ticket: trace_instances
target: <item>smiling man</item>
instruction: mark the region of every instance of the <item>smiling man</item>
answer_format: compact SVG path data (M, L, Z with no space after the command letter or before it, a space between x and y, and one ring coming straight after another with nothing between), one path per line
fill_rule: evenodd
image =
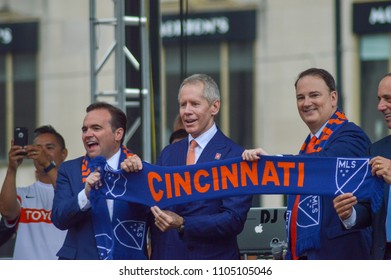
M297 107L300 116L308 127L310 132L298 153L303 156L330 157L359 157L366 156L370 141L364 131L354 123L350 122L338 107L338 96L334 79L330 73L323 69L311 68L300 73L295 83ZM296 259L308 259L312 260L323 259L370 259L371 232L369 227L358 229L350 230L343 227L333 205L333 197L289 195L287 212L288 226L288 251L287 258ZM262 148L247 150L243 153L243 160L257 160L259 156L267 154ZM323 178L319 178L320 183Z
M251 204L252 196L246 195L244 196L228 197L220 199L203 200L177 205L164 209L155 206L151 208L155 218L155 225L151 227L151 235L152 259L161 259L170 260L174 259L187 260L196 259L200 260L215 259L239 259L240 257L237 241L237 236L242 230ZM240 156L244 150L221 132L214 121L220 109L220 93L217 85L212 78L204 74L194 74L183 81L180 87L178 97L180 117L189 136L184 139L167 146L161 153L157 161L157 165L168 166L187 165L226 159Z
M126 115L118 108L103 102L99 102L88 105L82 127L82 139L87 155L66 162L59 170L53 204L52 221L60 229L68 231L64 244L57 254L60 259L147 259L147 236L148 226L147 221L149 208L142 205L120 201L106 200L102 199L94 201L94 207L91 206L90 196L91 188L101 186L101 175L99 169L95 169L92 163L98 156L103 157L112 169L123 169L130 170L134 168L133 164L141 166L141 161L139 157L131 153L123 144L127 122ZM126 158L132 158L132 162L124 163Z
M338 97L334 79L330 73L322 69L312 68L300 73L295 84L297 105L299 115L309 128L310 133L302 147L301 151L312 156L319 156L358 157L366 155L366 149L371 142L362 129L347 120L343 113L337 108ZM332 197L317 197L318 204L312 206L312 210L320 211L319 226L320 239L318 244L306 244L306 240L310 234L316 234L309 232L317 225L303 225L303 217L307 211L303 210L306 201L308 201L308 197L288 196L288 211L290 211L289 231L290 253L293 259L301 257L311 259L369 259L370 238L369 228L358 230L345 230L341 228L339 218L333 206ZM307 151L311 140L315 141L312 151Z

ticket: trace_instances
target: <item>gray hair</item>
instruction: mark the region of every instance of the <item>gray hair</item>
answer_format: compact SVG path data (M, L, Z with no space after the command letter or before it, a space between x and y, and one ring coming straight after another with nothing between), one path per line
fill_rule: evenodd
M181 84L179 90L180 91L184 85L191 84L196 84L200 82L204 85L204 90L203 95L210 105L217 100L220 101L220 92L218 87L215 81L209 76L205 74L193 74L185 79ZM179 94L178 96L178 101L179 99Z

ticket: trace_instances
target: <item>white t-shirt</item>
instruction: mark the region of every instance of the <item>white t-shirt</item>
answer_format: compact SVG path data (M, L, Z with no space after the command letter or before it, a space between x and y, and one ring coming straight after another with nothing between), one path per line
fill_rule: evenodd
M51 221L51 214L54 194L54 190L52 184L46 184L38 181L27 187L18 187L17 190L18 199L21 204L21 212L18 222L18 227L13 258L18 259L25 260L29 259L34 260L45 260L58 259L56 254L63 244L67 231L62 231L54 226ZM15 225L10 225L6 220L6 224L9 228Z

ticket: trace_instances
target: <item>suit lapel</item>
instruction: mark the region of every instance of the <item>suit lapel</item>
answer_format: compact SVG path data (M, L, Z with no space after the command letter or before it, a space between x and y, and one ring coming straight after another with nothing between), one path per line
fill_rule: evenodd
M170 166L175 166L186 165L186 161L188 146L188 138L186 138L181 140L176 143L176 154L170 157Z
M219 129L216 133L203 150L197 162L197 163L214 161L215 160L219 160L224 158L227 152L227 147L226 140L224 136L220 130Z

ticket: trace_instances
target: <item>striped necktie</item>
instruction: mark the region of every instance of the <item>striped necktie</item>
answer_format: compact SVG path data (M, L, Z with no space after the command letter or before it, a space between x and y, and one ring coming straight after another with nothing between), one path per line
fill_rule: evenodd
M306 148L306 154L311 153L313 153L315 151L314 147L317 140L317 137L314 135L311 139Z
M188 152L186 161L186 165L190 165L195 163L195 149L198 144L194 139L192 141L191 139L189 150Z
M292 214L290 228L291 234L291 251L292 259L296 260L300 257L296 255L296 251L297 231L297 224L298 208L300 199L300 195L296 195L294 203L292 210ZM314 147L317 140L317 136L313 136L308 144L306 148L306 154L314 152Z

